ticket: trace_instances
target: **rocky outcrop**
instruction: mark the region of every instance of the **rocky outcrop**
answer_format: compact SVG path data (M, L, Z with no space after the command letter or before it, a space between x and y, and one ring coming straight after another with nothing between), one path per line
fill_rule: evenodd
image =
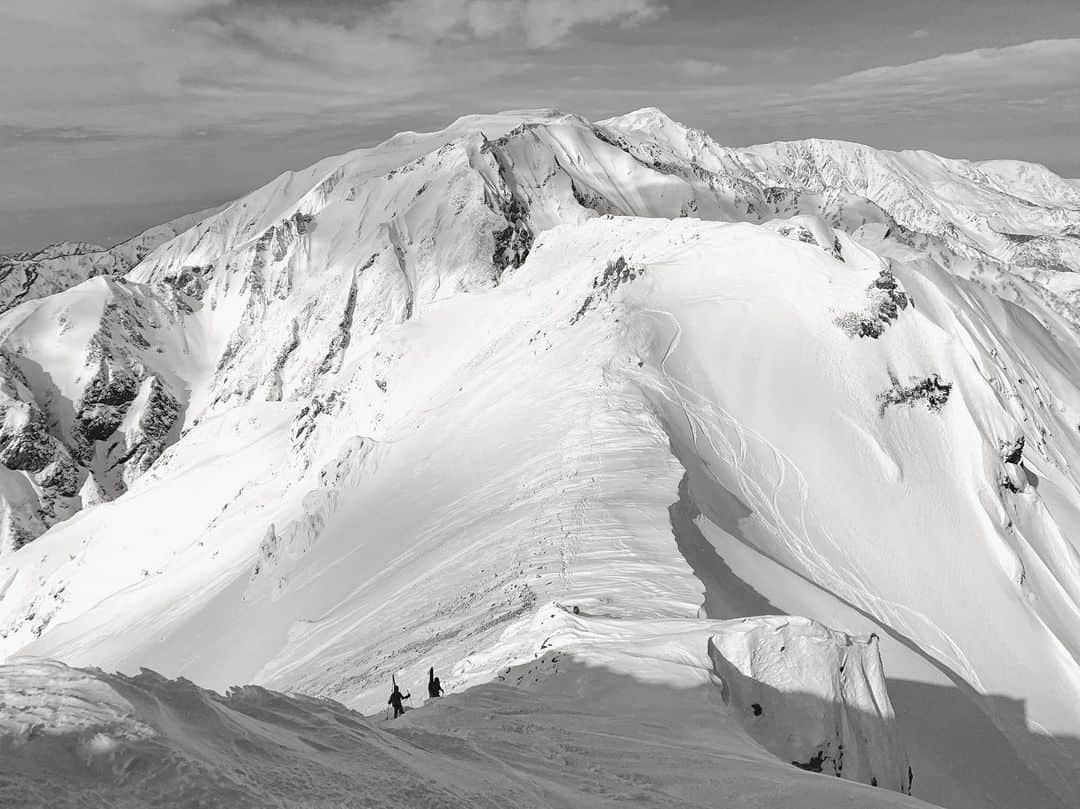
M206 284L205 278L213 272L213 265L201 266L192 266L186 265L180 267L176 273L164 277L163 282L184 295L198 300L202 299Z
M939 412L947 403L952 387L952 383L944 382L937 373L923 379L915 378L908 384L902 384L895 375L890 374L891 387L879 394L880 415L883 416L890 406L901 405L912 407L917 403L922 403L933 413Z
M115 498L151 467L178 434L185 396L166 368L169 360L160 341L166 324L180 314L144 289L118 280L90 281L85 288L65 294L24 318L15 312L5 323L14 323L0 354L0 554L15 550L84 507ZM85 321L73 323L71 314L92 300L99 319L92 330Z
M494 241L492 260L496 281L508 270L520 268L527 257L534 241L534 235L528 221L528 206L515 191L515 183L512 163L503 151L508 139L522 135L526 130L522 126L496 141L485 140L481 148L481 153L489 157L495 165L494 181L485 188L485 203L506 222L505 226L496 230L493 235Z
M911 302L890 269L885 267L867 289L867 308L861 312L846 313L835 319L835 323L851 337L860 337L879 338L892 322L896 321L902 311L906 310Z
M582 319L597 303L607 300L620 286L633 281L645 273L644 268L638 268L629 264L622 255L605 265L604 272L595 277L592 285L593 291L587 295L580 308L571 318L569 322L573 325Z
M170 443L176 430L181 412L180 402L165 383L157 376L152 375L145 378L140 385L141 406L133 427L120 442L110 447L108 469L122 468L120 476L125 488L142 474L147 471Z
M129 485L150 467L175 436L177 424L182 410L180 400L169 384L136 357L119 355L113 350L104 348L90 354L97 364L77 404L72 432L74 442L73 453L93 478L105 499L112 499L125 491Z
M50 430L49 419L37 403L30 385L14 359L5 352L0 353L0 464L14 474L0 488L0 554L15 550L38 536L50 525L70 515L77 506L72 500L77 495L84 475L67 448Z
M82 440L78 450L80 458L84 461L88 461L94 443L108 438L120 425L138 390L137 372L126 364L117 362L99 343L91 348L90 361L96 360L96 368L76 406L75 429L77 438Z
M1029 483L1028 476L1023 464L1023 453L1025 446L1025 436L1021 434L1015 439L1011 441L1004 441L1000 443L1000 456L1003 466L1003 470L1000 476L1000 484L1002 488L1013 493L1020 493L1026 491Z

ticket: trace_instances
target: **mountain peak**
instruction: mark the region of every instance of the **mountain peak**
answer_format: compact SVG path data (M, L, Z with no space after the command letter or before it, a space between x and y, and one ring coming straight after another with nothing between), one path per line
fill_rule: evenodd
M672 133L686 130L687 126L675 121L659 108L650 105L625 114L600 121L600 125L611 126L622 129L653 132L659 138L668 136Z

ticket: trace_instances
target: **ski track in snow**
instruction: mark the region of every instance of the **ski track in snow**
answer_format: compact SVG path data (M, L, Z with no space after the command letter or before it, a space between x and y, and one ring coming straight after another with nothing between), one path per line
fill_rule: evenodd
M868 611L904 636L912 635L912 619L943 641L943 646L927 645L930 651L980 691L984 689L978 674L957 643L927 616L907 606L876 596L856 572L846 565L840 571L818 551L807 523L809 484L796 464L764 437L747 428L718 404L671 375L666 363L678 348L682 335L682 326L674 314L666 310L642 309L646 313L660 315L670 319L676 330L660 363L660 369L678 405L686 417L695 446L699 435L704 437L713 453L736 475L740 493L751 507L754 513L793 556L808 577L823 588L835 592L850 603ZM746 469L748 445L752 440L771 452L777 475L767 495ZM789 468L793 474L798 500L798 527L789 526L780 503ZM693 304L738 302L718 295L688 301ZM840 552L841 547L826 529L818 525L817 531L823 540ZM738 446L734 446L723 432L725 427L733 432ZM722 448L717 446L713 436L724 444ZM660 392L671 400L671 394ZM716 424L721 429L709 429Z

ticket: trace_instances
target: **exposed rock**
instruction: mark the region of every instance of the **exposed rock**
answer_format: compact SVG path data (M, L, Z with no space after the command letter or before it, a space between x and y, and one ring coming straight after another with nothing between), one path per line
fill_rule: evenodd
M805 227L801 226L785 226L778 227L777 232L782 236L788 238L792 238L800 242L817 246L820 246L813 234Z
M833 321L851 337L869 337L875 339L882 335L890 323L898 319L900 312L907 309L910 300L889 268L885 267L867 290L868 307L864 312L846 313Z
M116 497L149 468L175 436L173 432L183 406L166 381L148 367L146 358L160 355L146 335L153 335L170 315L156 303L148 306L144 300L149 291L110 280L105 284L96 283L91 293L103 296L99 322L85 345L84 365L79 366L64 395L40 369L41 357L16 344L12 352L0 350L0 465L23 475L26 482L22 496L13 496L22 484L11 478L6 499L0 496L0 519L6 520L8 539L0 543L7 550L37 537L51 526L73 515L79 508ZM57 331L51 338L63 346L71 329L67 308L61 308L49 324Z
M93 443L107 438L118 428L138 390L138 379L131 369L112 360L99 352L98 367L77 404L75 426L77 433L84 441L80 450L81 459L87 460Z
M336 371L340 368L344 354L350 342L357 301L357 280L354 276L351 281L337 330L333 335L324 358L319 367L317 373L321 374ZM364 266L357 271L361 273L374 263L375 255Z
M952 388L952 383L943 382L936 373L931 376L923 379L914 378L909 385L902 385L895 376L890 374L892 386L878 396L882 417L889 405L905 405L909 407L920 401L932 412L939 412L947 402Z
M1023 465L1022 458L1026 437L1022 434L1012 442L1000 441L1000 455L1004 468L999 481L1002 488L1014 493L1020 493L1027 490L1029 483L1028 475Z
M328 394L313 396L308 404L304 405L297 413L293 420L293 442L295 446L299 447L304 445L316 427L319 416L324 413L334 413L341 404L337 390L332 390Z
M190 297L201 300L204 294L206 286L206 279L212 272L213 266L184 265L175 274L167 276L162 281L179 292Z
M49 433L44 415L34 405L24 402L8 402L4 408L4 421L0 429L0 462L9 469L18 471L39 472L52 462L56 454L55 441Z
M581 183L571 180L571 189L575 200L584 208L591 210L600 215L621 215L621 210L600 194ZM692 200L684 208L683 216L687 216L697 211L697 204Z
M124 481L128 484L147 470L166 448L170 435L177 423L181 409L180 403L158 376L150 376L141 384L147 389L143 406L134 430L128 438L127 442L130 448L118 462L126 466Z
M646 271L642 268L636 268L629 264L622 255L613 261L608 262L602 274L593 278L593 292L588 295L577 312L569 319L572 326L583 318L600 300L608 300L612 294L622 285L635 280Z
M508 269L517 269L523 264L532 246L533 236L526 220L527 212L524 206L514 198L500 198L498 205L500 211L507 221L506 227L494 233L494 250L492 260L498 278Z
M528 205L514 192L512 165L502 148L510 138L525 131L522 126L496 141L484 141L482 151L493 159L497 170L498 187L487 187L485 194L485 203L505 220L506 226L493 232L494 246L492 258L496 282L509 269L517 269L523 264L532 247L534 235L528 221L529 216Z
M1025 444L1025 436L1021 434L1018 438L1010 442L1002 441L1000 444L1001 461L1006 464L1012 464L1019 465L1022 461L1022 455Z

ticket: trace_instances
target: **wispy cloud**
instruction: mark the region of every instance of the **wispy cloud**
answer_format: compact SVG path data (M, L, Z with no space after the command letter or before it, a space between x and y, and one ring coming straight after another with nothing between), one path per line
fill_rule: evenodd
M676 65L677 70L683 75L689 78L700 79L719 76L730 71L730 67L724 64L717 63L698 59L684 59L679 61Z
M0 8L0 70L15 79L0 84L0 105L7 123L41 129L80 126L134 136L159 135L231 121L241 126L292 120L360 105L387 113L397 104L411 105L418 92L437 97L439 89L512 70L522 51L554 50L566 44L580 25L638 26L660 17L665 8L655 0L398 0L378 4L260 3L226 0L6 0Z
M626 26L638 25L658 18L666 8L653 0L490 0L393 0L378 18L396 28L437 39L459 39L471 37L484 40L509 36L522 39L528 48L539 49L557 47L564 42L574 28L584 24L616 23Z
M117 138L114 134L104 131L75 126L71 127L29 127L0 124L0 148L12 149L27 143L44 144L70 144L113 141Z
M1080 88L1080 38L1039 40L1012 46L979 49L947 54L902 65L882 66L860 71L809 87L808 94L818 99L835 99L872 100L885 98L908 97L938 101L952 97L982 94L992 99L1009 90Z
M998 48L982 48L947 54L903 64L880 66L805 85L731 86L715 89L714 105L733 117L744 119L772 116L776 120L798 120L803 123L846 122L849 127L853 124L897 120L897 116L916 115L957 123L974 114L985 117L1004 104L1031 103L1030 99L1051 99L1050 107L1063 117L1080 113L1080 38L1040 40Z

